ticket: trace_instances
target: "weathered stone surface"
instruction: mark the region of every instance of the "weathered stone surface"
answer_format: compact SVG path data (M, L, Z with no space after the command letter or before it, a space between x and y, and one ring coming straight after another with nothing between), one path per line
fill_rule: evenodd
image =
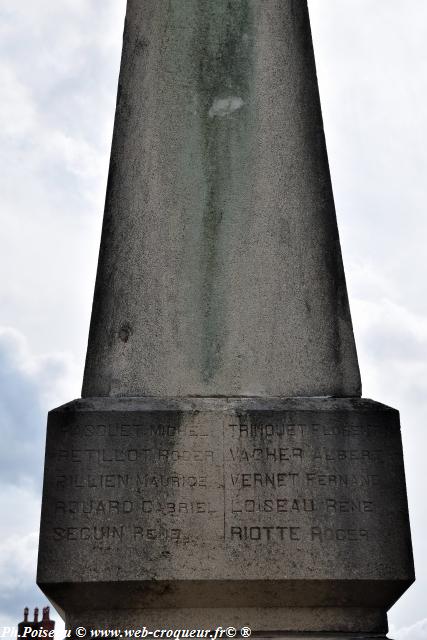
M252 630L259 629L259 624L265 624L265 628L278 629L282 627L288 628L292 626L306 629L317 628L321 625L325 628L339 629L346 628L344 633L333 631L329 633L310 631L297 634L277 631L253 631L254 638L272 635L277 639L283 637L304 640L331 639L352 640L364 640L370 638L385 640L385 633L352 633L351 629L370 625L374 619L371 611L363 609L329 609L325 608L297 609L269 608L256 607L236 609L208 609L199 607L191 609L145 610L126 609L101 611L97 610L72 612L67 618L67 624L70 629L80 626L90 629L139 629L145 626L148 630L161 629L211 629L213 636L218 625L225 629L232 625L238 630L248 625ZM384 628L384 614L381 619L377 612L376 621L381 620L381 627ZM197 601L197 592L195 591L193 600ZM236 636L241 637L239 631Z
M200 395L360 396L360 380L344 277L323 128L306 0L171 0L129 0L104 225L82 396L173 396Z
M83 387L83 399L60 407L49 414L37 583L73 626L103 629L252 627L253 632L291 639L385 639L387 611L414 579L398 412L360 397L360 379L349 310L324 137L306 0L129 0L103 231Z
M99 398L75 401L49 414L38 576L38 583L55 604L79 620L90 601L92 618L95 610L136 609L133 615L149 624L177 627L186 618L204 626L248 624L258 630L386 632L386 612L413 580L413 571L398 412L372 401L353 399L214 399Z

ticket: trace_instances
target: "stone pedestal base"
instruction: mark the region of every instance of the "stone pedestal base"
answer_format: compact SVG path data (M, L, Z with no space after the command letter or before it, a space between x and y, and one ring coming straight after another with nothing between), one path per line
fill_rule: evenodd
M223 629L217 632L217 637L227 639L226 630L233 626L236 630L236 638L241 636L240 630L248 627L255 634L273 637L272 632L280 636L287 629L303 629L312 634L321 629L334 630L345 629L347 633L365 628L376 629L378 634L387 627L385 611L359 608L315 607L289 607L263 608L254 606L245 608L224 607L168 609L145 609L97 610L87 611L77 610L67 615L67 629L82 626L87 629L146 629L150 631L157 629L190 629L210 630L213 639L216 628Z
M38 583L52 603L66 614L67 624L101 628L182 628L251 627L253 632L289 632L383 634L387 632L386 612L414 580L398 412L370 400L318 398L285 399L229 398L171 399L97 398L74 401L49 414L38 573Z

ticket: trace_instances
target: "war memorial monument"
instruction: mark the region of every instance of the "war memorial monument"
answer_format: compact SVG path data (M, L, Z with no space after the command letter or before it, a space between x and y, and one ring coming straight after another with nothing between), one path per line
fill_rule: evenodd
M386 638L387 612L414 580L414 574L398 411L361 396L361 385L334 207L306 0L128 0L111 161L82 397L49 413L37 583L71 628L182 628L251 627L252 633L291 638Z

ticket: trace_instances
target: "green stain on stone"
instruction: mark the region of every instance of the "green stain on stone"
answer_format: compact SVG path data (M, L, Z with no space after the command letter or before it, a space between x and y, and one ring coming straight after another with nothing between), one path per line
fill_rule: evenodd
M206 195L202 214L201 281L202 333L202 374L205 382L212 380L221 361L221 352L224 341L224 308L222 290L228 283L221 281L225 228L233 213L233 204L238 206L241 183L239 176L244 169L245 138L248 123L252 81L253 15L250 0L199 0L197 4L196 31L194 42L201 132L203 148L202 153L206 186Z

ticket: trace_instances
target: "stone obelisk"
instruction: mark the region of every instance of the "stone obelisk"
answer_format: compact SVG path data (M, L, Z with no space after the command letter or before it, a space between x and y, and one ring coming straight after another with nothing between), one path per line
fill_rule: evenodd
M83 386L82 398L49 413L38 575L39 585L72 627L119 628L182 628L251 627L253 633L275 632L292 637L386 638L388 610L414 578L398 411L361 397L360 379L344 275L324 135L306 0L128 0L115 126L100 253Z

